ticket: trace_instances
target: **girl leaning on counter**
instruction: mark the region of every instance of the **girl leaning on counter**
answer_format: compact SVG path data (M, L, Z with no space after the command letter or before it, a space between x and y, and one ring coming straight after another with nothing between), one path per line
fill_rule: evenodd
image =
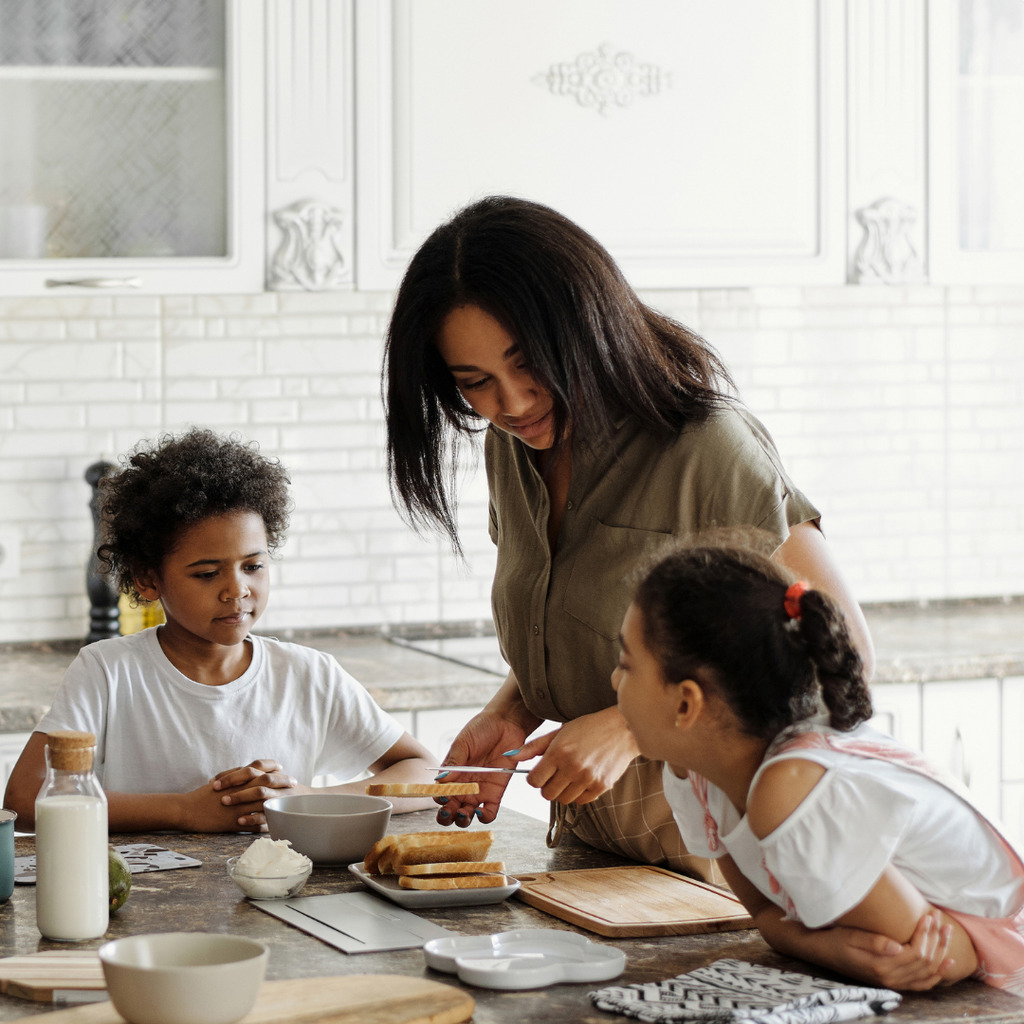
M511 672L490 703L459 733L444 763L506 766L542 755L527 778L552 804L552 844L566 827L591 846L709 878L710 862L687 853L662 793L661 764L642 757L617 707L611 681L632 569L668 541L714 526L755 525L774 538L774 560L835 598L869 672L873 656L866 622L832 558L819 526L819 512L793 484L765 427L737 400L729 372L702 338L641 302L605 249L580 227L548 207L515 198L489 197L465 208L431 234L412 259L397 295L387 338L384 373L389 475L397 502L414 524L440 528L458 549L455 490L459 442L483 428L491 536L498 549L491 605L496 631ZM450 800L437 812L440 824L490 822L497 815L507 777L480 776L480 798ZM527 744L525 740L547 718L564 724Z

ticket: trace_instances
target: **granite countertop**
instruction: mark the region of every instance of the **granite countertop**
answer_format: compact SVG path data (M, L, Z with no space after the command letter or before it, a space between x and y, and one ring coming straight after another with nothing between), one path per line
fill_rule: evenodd
M278 634L283 638L331 652L363 684L382 707L391 710L481 706L492 696L505 673L494 636L478 626L458 625L412 628L385 634L363 630L291 631ZM944 602L922 605L875 605L865 607L876 650L875 684L1024 676L1024 599ZM65 670L81 646L80 640L48 643L0 644L0 732L30 732L44 713Z
M160 834L111 836L113 844L144 842L166 847L202 861L202 866L135 875L129 900L112 919L105 937L73 945L76 951L98 947L103 941L143 932L198 931L247 935L269 944L268 979L307 978L313 987L317 977L356 974L412 975L462 987L456 977L427 969L421 949L347 955L257 909L238 892L226 873L225 859L246 849L252 835ZM527 1021L585 1021L596 1024L624 1019L593 1008L587 993L603 985L657 982L726 957L828 978L828 972L774 953L752 929L717 934L606 938L586 932L513 898L501 903L474 907L420 909L418 915L462 935L483 935L516 929L547 928L575 930L594 940L624 950L627 968L615 982L555 985L530 991L504 992L472 987L475 1024L522 1024ZM616 866L625 861L585 846L572 837L553 852L544 847L545 824L505 809L494 823L493 854L504 860L510 874ZM911 1021L951 1024L969 1017L980 1024L1024 1024L1024 1001L970 979L948 989L906 994L900 1006L887 1018L894 1024ZM35 922L33 887L18 884L10 901L0 908L0 957L67 947L40 938ZM361 890L361 884L345 868L317 866L301 895L309 896ZM37 1017L53 1007L0 995L0 1021ZM389 832L435 830L433 811L393 816ZM18 855L34 852L32 836L15 840Z

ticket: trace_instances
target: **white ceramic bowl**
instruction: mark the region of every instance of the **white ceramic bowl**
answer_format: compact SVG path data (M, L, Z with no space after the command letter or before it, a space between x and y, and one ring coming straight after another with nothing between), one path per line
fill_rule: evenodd
M314 794L278 797L265 800L263 809L270 835L275 840L289 840L293 849L307 856L316 864L347 864L363 859L371 846L385 835L392 811L392 803L381 797L353 794Z
M264 977L269 950L264 944L251 939L232 935L185 932L133 935L106 943L98 951L111 1001L118 1013L133 1024L230 1024L241 1019L252 1009Z
M298 871L285 875L273 876L248 874L238 868L238 856L227 859L227 869L230 876L241 891L247 896L253 899L281 899L294 897L302 889L312 870L312 863L307 857L305 866Z

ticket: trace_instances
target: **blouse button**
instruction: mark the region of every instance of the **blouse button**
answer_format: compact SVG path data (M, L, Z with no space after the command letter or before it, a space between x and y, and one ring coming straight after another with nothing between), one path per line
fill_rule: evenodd
M534 625L533 630L533 635L537 636L540 632L539 626L538 625Z
M573 508L573 502L570 500L566 502L566 510L572 510Z

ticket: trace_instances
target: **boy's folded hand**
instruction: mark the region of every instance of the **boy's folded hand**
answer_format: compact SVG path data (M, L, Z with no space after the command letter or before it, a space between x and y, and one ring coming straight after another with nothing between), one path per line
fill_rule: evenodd
M211 782L213 790L221 793L220 802L236 811L245 811L237 820L238 826L249 827L258 826L265 827L265 818L262 812L263 801L277 795L285 795L280 791L287 790L295 793L306 792L308 788L300 786L295 778L286 773L281 765L275 759L258 759L245 766L229 769L219 773Z
M276 759L256 759L247 765L221 771L211 781L214 790L225 790L254 783L258 779L268 780L264 784L272 788L288 788L297 784L295 780L286 774L282 765ZM279 781L270 782L271 778Z

